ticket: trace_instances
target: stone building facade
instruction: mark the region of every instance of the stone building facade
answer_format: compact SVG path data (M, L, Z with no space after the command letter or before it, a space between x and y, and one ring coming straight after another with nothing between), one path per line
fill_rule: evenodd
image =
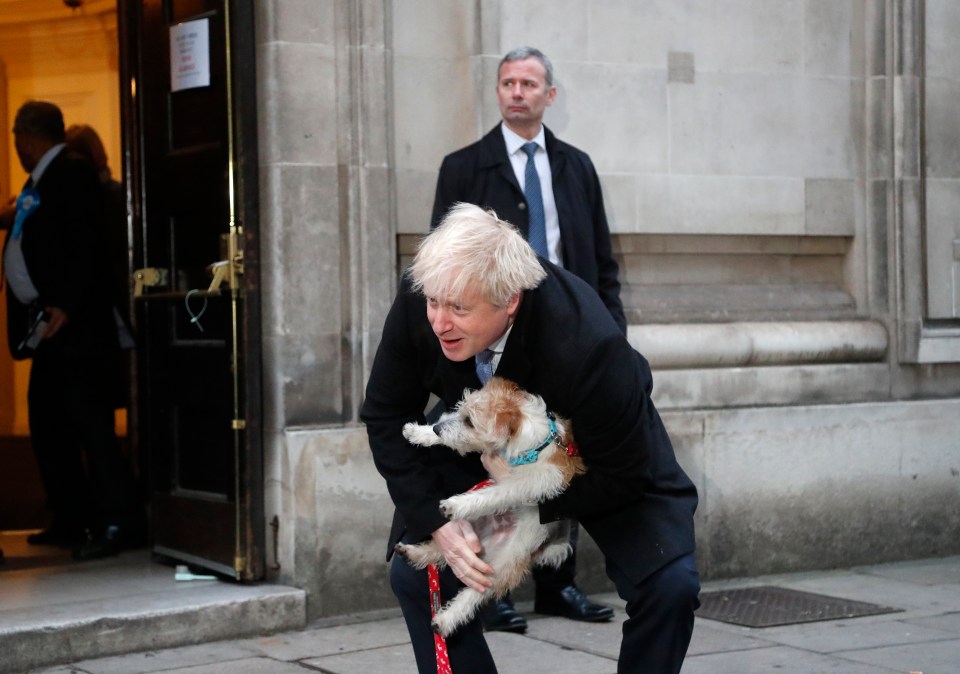
M559 95L545 122L557 135L590 153L600 173L622 276L630 339L654 368L654 398L702 498L697 516L699 565L707 578L960 553L960 80L960 4L943 0L272 0L257 3L257 60L263 279L264 415L267 519L278 518L267 562L274 580L308 588L312 617L393 605L383 555L392 508L357 417L369 368L401 268L428 225L439 160L492 128L498 119L494 90L498 58L515 46L536 45L554 60ZM605 587L600 558L587 540L580 573L586 587Z

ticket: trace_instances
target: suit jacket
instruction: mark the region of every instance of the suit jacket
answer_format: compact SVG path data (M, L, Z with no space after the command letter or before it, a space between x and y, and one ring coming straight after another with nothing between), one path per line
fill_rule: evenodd
M604 208L600 182L589 155L558 139L544 126L546 147L551 169L553 190L558 214L564 268L586 281L599 295L622 331L626 333L626 321L620 297L618 266L612 255L610 234ZM437 226L451 206L458 202L471 203L495 211L499 217L516 226L528 238L529 218L524 195L518 183L507 153L500 125L498 125L479 141L447 156L441 164L436 191L431 227Z
M105 229L103 191L94 168L82 157L64 148L49 164L35 187L40 195L40 205L23 223L21 246L27 269L39 295L34 305L60 307L68 314L69 322L53 339L43 341L37 353L58 351L86 359L113 355L117 348L117 334L110 293L110 265ZM17 358L16 350L32 317L31 309L18 300L7 282L7 308L8 340L11 351ZM3 247L9 243L10 231Z
M555 499L540 505L542 522L574 516L585 527L607 557L637 582L694 547L693 514L698 501L695 487L677 463L670 441L650 397L652 382L647 361L631 347L596 294L581 279L543 260L548 276L537 289L525 291L496 373L545 398L548 408L570 420L588 471ZM444 447L423 448L410 445L402 436L403 423L422 420L429 393L435 393L451 408L466 389L480 388L472 359L459 363L446 359L427 320L424 297L411 292L405 283L388 315L361 412L377 468L384 477L397 510L389 548L406 532L408 540L421 540L446 522L438 507L439 500L465 490L487 477L477 455L463 457Z

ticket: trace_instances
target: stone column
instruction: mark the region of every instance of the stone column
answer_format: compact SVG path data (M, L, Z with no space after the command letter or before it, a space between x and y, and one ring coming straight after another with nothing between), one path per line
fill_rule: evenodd
M364 449L352 436L364 437L357 419L366 374L395 285L394 205L389 176L390 92L385 31L390 12L382 0L344 0L304 3L274 0L257 3L262 245L265 510L268 521L276 517L276 527L268 530L267 565L275 578L317 591L322 531L318 531L318 512L332 510L325 500L323 463L315 460L342 443ZM288 443L290 429L325 428L314 443Z

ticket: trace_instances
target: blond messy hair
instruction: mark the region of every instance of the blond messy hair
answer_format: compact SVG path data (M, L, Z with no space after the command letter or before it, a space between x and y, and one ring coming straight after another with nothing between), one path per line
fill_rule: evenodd
M440 225L421 241L413 262L408 270L414 290L428 296L458 301L468 286L478 290L483 298L498 307L506 307L513 297L522 291L536 288L547 275L536 254L519 232L509 223L498 218L495 213L471 204L457 203L447 213Z

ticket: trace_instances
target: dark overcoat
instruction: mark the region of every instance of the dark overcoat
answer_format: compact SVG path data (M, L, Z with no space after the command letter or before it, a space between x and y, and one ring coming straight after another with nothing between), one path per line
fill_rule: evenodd
M607 558L636 582L694 548L693 514L697 504L697 490L677 462L670 440L651 399L652 381L648 362L632 348L592 289L571 273L542 260L548 274L538 288L525 291L496 373L543 397L551 411L570 420L588 472L575 479L567 491L539 508L542 522L573 516L586 528ZM402 437L402 426L409 421L423 422L429 394L436 394L451 409L467 389L479 389L473 358L458 363L446 359L427 319L424 296L412 292L405 281L389 313L369 380L360 416L366 424L374 461L384 479L397 510L388 550L406 532L409 541L424 539L446 522L437 505L442 498L467 490L486 476L477 454L463 457L444 447L414 447Z

